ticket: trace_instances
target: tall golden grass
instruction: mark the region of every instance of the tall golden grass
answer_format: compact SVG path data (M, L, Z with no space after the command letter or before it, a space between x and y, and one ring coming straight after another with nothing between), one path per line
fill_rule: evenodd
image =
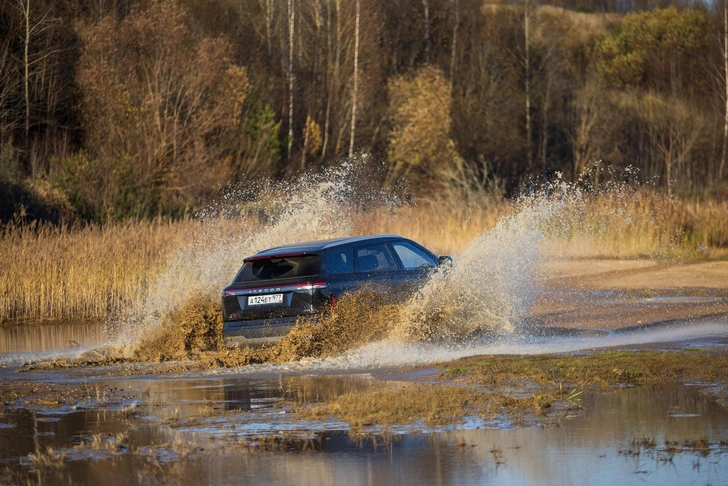
M131 222L115 225L76 227L56 227L49 225L7 225L0 233L0 321L12 319L73 319L96 318L117 312L141 296L149 276L163 264L169 251L193 237L200 225L191 221L167 222L155 221L151 222Z
M474 239L495 226L500 217L512 209L512 205L505 202L487 208L471 207L461 204L447 203L429 204L402 207L395 210L384 208L368 213L357 214L354 219L355 232L362 235L386 233L402 235L419 242L439 254L458 254L467 248Z
M70 319L101 318L119 312L142 298L151 278L160 271L176 249L204 234L240 231L241 221L220 220L202 222L191 220L175 221L129 222L113 225L77 227L55 227L44 225L8 225L0 230L0 320ZM645 191L626 194L610 193L586 197L564 209L554 222L545 221L542 229L546 237L546 255L559 257L636 258L645 257L692 258L722 258L728 255L728 202L691 202ZM474 239L495 226L499 219L518 210L518 204L504 201L487 208L472 208L456 203L440 203L379 210L354 215L354 233L359 234L396 233L416 240L440 254L457 254L465 250Z
M548 236L547 253L552 256L595 258L720 258L728 255L728 201L693 202L650 191L622 190L588 196L577 202L573 202L553 228L544 228Z

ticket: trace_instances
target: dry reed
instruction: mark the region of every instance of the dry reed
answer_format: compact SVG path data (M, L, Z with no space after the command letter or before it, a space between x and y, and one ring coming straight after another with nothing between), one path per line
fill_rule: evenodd
M719 202L715 201L699 202L688 201L645 190L623 190L587 196L577 202L573 201L552 226L544 228L547 238L547 255L574 258L719 258L728 256L728 201Z
M118 313L143 297L151 278L160 272L175 250L205 234L230 234L245 228L255 229L254 223L233 219L205 220L130 222L114 225L78 227L55 227L44 225L8 225L0 230L0 321L31 319L97 319ZM721 258L728 254L728 202L694 202L671 198L647 191L633 191L625 193L616 192L584 197L563 210L559 216L544 223L548 255L561 257L636 258L640 257ZM471 207L455 203L432 204L391 209L382 208L354 215L354 234L396 233L416 240L440 254L459 254L477 237L495 226L500 218L519 209L519 204L502 202L487 208Z
M169 222L129 222L117 225L91 226L80 228L56 227L48 225L6 226L0 233L0 320L18 319L74 319L97 318L118 312L140 297L150 276L164 263L169 251L195 235L200 225L192 221Z

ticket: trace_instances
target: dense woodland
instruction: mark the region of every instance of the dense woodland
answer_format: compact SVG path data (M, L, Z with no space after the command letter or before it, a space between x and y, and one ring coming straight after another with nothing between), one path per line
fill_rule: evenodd
M378 167L370 183L391 186L405 179L413 196L478 198L482 193L512 195L531 181L562 175L566 179L607 177L633 166L632 176L676 194L712 194L725 192L728 126L726 26L728 19L723 1L705 3L674 0L556 0L552 1L410 0L3 0L0 4L0 220L46 218L102 221L187 214L231 185L263 177L286 177L353 157Z

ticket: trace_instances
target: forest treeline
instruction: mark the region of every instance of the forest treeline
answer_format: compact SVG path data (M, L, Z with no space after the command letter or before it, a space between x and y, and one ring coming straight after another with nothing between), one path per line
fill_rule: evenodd
M379 166L371 183L391 186L404 178L414 196L451 195L468 198L515 192L530 180L562 174L566 180L606 176L632 166L632 176L678 194L726 192L728 123L726 27L728 23L724 2L699 3L676 0L555 0L551 1L413 0L5 0L0 3L0 220L42 217L101 221L185 214L231 185L261 177L285 177L354 156Z

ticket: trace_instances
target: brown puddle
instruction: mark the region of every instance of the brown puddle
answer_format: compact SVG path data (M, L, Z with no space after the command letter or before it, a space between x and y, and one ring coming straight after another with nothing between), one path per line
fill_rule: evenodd
M0 484L74 484L78 483L129 484L491 484L605 484L642 482L718 483L728 476L728 411L696 386L664 385L579 394L582 410L565 410L547 425L524 427L517 416L465 419L465 423L433 426L420 422L384 430L374 425L355 432L340 420L306 421L295 418L295 405L330 401L342 394L370 389L374 381L368 373L334 374L286 375L290 360L331 355L381 335L383 327L371 327L355 312L351 314L350 335L339 335L336 321L323 322L318 334L307 328L293 334L272 362L287 364L243 369L244 375L215 368L256 362L244 355L216 350L218 338L204 322L218 320L204 301L182 311L183 317L202 315L202 319L176 319L146 344L148 362L190 358L207 371L180 373L159 368L153 376L104 377L100 375L149 364L130 362L106 368L83 367L66 371L49 368L19 374L0 371L0 379L24 381L41 391L35 401L7 386L2 392L5 409L0 412ZM671 295L581 291L543 294L549 306L534 309L534 317L523 325L523 334L509 343L496 344L491 353L537 354L605 346L627 347L672 341L676 347L710 347L723 354L728 333L724 295ZM40 346L37 351L67 350L71 340L87 347L95 335L101 343L105 338L102 325L76 326L70 323L43 337L30 325L27 334L5 334L5 353L25 353L18 345ZM315 367L302 360L296 369L311 374ZM76 393L64 394L58 382L77 387ZM422 354L432 362L433 345ZM479 351L466 350L464 355L481 354L487 345ZM5 332L23 331L20 327L1 329ZM443 362L458 356L443 353Z
M650 482L672 484L676 481L719 484L728 474L728 411L701 392L698 386L668 385L583 393L583 413L564 416L556 426L520 428L505 420L495 427L485 427L475 419L462 425L419 431L404 427L389 434L351 435L345 424L301 422L276 405L282 398L306 403L331 398L346 392L370 387L372 379L365 375L267 376L252 377L213 377L97 380L96 386L142 389L141 402L131 413L128 405L107 410L50 411L7 410L0 417L0 483L100 483L108 485L166 483L183 484L479 484L495 482L502 484L630 484L648 478Z

